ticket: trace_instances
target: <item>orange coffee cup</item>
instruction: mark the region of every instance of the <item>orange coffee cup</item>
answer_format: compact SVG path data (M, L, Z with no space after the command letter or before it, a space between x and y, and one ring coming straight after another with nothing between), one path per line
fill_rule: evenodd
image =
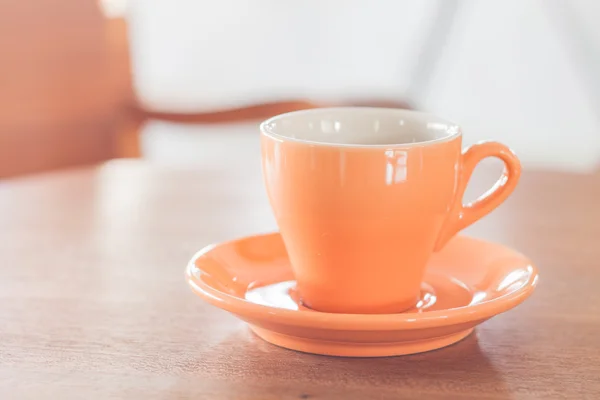
M398 109L344 107L306 110L276 116L261 124L262 166L268 196L287 250L302 301L306 306L320 311L342 313L394 313L410 309L417 302L428 258L459 231L489 213L509 196L520 178L520 162L506 145L494 142L481 142L462 151L462 132L456 124L428 114ZM487 157L498 157L505 163L505 171L494 187L471 204L462 204L463 193L477 163Z

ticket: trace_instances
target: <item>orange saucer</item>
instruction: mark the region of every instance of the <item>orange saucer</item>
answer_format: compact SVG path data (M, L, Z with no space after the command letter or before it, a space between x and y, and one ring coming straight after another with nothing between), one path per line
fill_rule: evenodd
M298 298L285 248L279 233L249 237L208 247L197 253L187 266L186 277L193 291L206 301L234 314L250 324L251 329L259 336L270 343L298 351L328 355L364 357L402 355L433 350L455 343L468 335L476 325L523 302L533 291L538 280L537 270L526 257L502 245L462 236L454 237L441 252L433 254L428 266L419 301L413 310L397 314L339 314L318 312L303 307Z

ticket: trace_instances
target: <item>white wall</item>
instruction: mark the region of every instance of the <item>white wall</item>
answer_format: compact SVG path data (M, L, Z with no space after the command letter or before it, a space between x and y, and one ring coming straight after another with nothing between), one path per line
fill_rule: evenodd
M471 1L462 3L456 25L429 87L421 96L422 104L428 109L460 122L471 141L486 138L496 138L509 144L531 164L562 168L584 169L596 165L600 153L600 94L598 86L600 75L588 76L581 69L580 64L589 60L577 60L572 50L569 34L556 18L557 4L566 2L541 0L529 1L514 1L498 2ZM588 2L590 14L595 10L600 17L600 3ZM600 23L588 27L600 34ZM596 49L600 52L600 42L595 42ZM591 79L598 80L592 84Z
M600 73L600 26L593 15L600 16L600 3L593 0L571 2L556 0L465 1L443 0L412 1L310 0L301 1L257 0L252 1L138 0L129 4L129 17L136 88L140 99L149 106L162 109L207 110L281 98L298 97L329 99L363 94L401 99L408 95L421 108L454 120L463 125L467 142L490 139L503 141L515 149L527 165L566 169L583 170L595 167L600 156ZM164 159L168 141L168 124L154 124L148 130L145 146L151 156ZM231 147L204 134L196 138L196 146L218 150L218 146ZM233 146L241 140L239 134L225 135L218 136Z

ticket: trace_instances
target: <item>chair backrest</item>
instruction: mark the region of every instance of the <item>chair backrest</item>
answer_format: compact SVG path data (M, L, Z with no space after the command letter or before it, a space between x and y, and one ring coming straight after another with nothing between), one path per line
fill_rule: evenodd
M95 162L113 157L115 152L114 144L115 118L120 108L131 101L131 88L127 42L124 21L105 19L97 2L76 0L46 1L40 0L0 1L0 50L2 61L0 65L0 178L51 169Z

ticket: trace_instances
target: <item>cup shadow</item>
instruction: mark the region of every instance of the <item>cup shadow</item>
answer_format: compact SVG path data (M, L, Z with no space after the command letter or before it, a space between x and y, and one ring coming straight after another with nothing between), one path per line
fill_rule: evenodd
M223 367L250 377L257 383L262 382L261 389L287 394L283 398L355 398L381 398L405 396L430 399L471 397L479 393L481 398L491 397L498 398L510 397L507 386L501 374L483 352L478 341L477 330L461 341L445 348L415 355L377 358L350 358L313 355L280 348L260 339L246 328L234 332L206 353L204 357L226 358L229 365Z

